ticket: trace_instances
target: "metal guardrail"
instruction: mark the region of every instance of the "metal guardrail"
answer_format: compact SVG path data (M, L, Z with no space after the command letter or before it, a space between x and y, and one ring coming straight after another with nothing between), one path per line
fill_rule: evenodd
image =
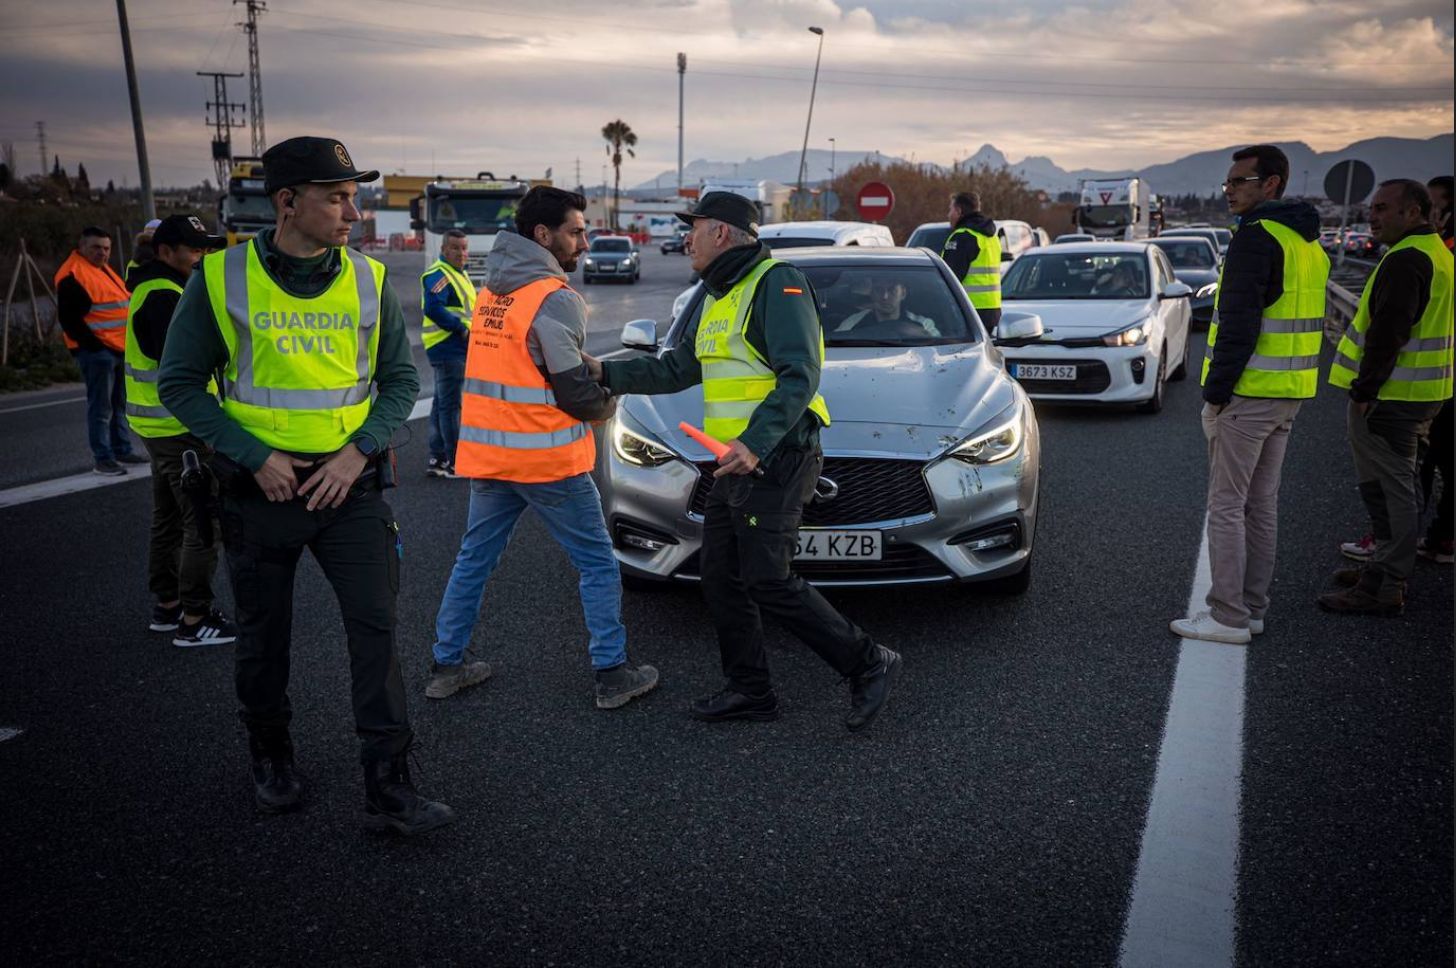
M1359 296L1335 282L1329 282L1327 286L1326 317L1324 332L1327 339L1333 344L1338 344L1339 340L1358 310Z

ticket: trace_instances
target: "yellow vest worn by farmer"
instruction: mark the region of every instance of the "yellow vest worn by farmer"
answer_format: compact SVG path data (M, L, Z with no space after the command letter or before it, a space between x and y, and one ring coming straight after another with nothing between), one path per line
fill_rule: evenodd
M1418 249L1431 259L1433 266L1431 289L1425 310L1397 355L1395 368L1376 394L1378 401L1441 401L1451 397L1453 389L1453 256L1436 233L1427 233L1405 237L1390 248L1365 284L1356 315L1340 340L1331 369L1330 384L1348 389L1358 375L1367 332L1370 325L1369 296L1386 258L1404 249Z
M378 346L381 297L385 266L346 247L339 249L340 269L326 290L313 297L291 295L272 280L259 258L255 240L204 257L202 268L208 294L229 358L223 377L223 411L237 423L271 448L298 453L330 453L342 447L368 416Z
M169 279L157 278L141 283L132 293L129 305L125 337L125 377L126 411L131 429L144 438L157 438L177 436L187 432L187 428L161 404L158 393L157 380L159 361L147 356L141 349L134 332L134 319L149 296L158 291L171 291L181 296L182 287ZM217 390L215 381L209 381L208 391L215 394Z
M1001 247L999 238L994 234L986 235L967 227L961 227L954 230L947 239L947 247L956 236L965 235L974 238L979 247L977 256L968 267L961 283L973 306L978 309L997 309L1002 307L1000 266L1001 262Z
M444 260L437 260L421 275L421 309L425 309L425 279L437 271L443 272L443 279L434 283L437 288L442 282L452 288L456 294L459 305L446 307L449 312L457 317L467 331L470 326L476 298L476 291L469 279L463 272ZM425 314L422 327L422 344L426 350L449 338L451 334L442 329L434 320Z
M708 296L695 336L695 353L701 364L705 407L704 432L724 442L738 438L747 428L754 410L776 387L776 378L770 365L746 339L746 332L755 293L761 279L773 266L781 264L778 260L764 259L720 299ZM826 427L831 421L823 395L816 393L808 407ZM822 330L819 341L819 360L822 367L825 356Z
M1302 399L1315 397L1318 380L1319 357L1325 316L1326 289L1329 273L1329 259L1317 240L1308 242L1297 231L1273 220L1260 220L1239 231L1266 231L1280 247L1283 255L1282 295L1264 310L1254 351L1233 389L1233 394L1250 397ZM1219 328L1216 305L1202 368L1201 383L1206 383ZM1223 297L1222 273L1220 269L1219 302Z

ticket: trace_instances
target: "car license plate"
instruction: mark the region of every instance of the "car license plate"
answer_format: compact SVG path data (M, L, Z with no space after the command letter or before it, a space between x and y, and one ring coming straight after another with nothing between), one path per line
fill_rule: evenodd
M1013 363L1008 366L1012 378L1021 379L1062 380L1071 381L1077 379L1077 369L1075 365L1053 365L1041 364Z
M803 529L798 532L794 560L821 561L881 561L881 532L860 530L817 530Z

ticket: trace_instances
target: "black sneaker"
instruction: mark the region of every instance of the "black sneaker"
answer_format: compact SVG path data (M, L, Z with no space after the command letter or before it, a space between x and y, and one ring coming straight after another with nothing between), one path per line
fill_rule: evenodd
M456 473L453 461L448 461L441 464L442 470L440 476L449 479L456 479L458 475Z
M103 476L124 476L128 473L125 468L115 460L108 459L96 461L93 469L93 473Z
M430 457L427 464L426 475L430 477L441 478L450 476L449 467L449 462L435 457Z
M180 647L192 647L231 644L237 639L237 630L234 624L217 609L213 609L208 616L195 624L189 624L184 621L180 624L173 645Z
M133 452L117 455L116 459L119 463L126 464L146 464L150 463L149 458L140 454Z
M170 607L159 604L154 605L149 626L149 630L156 632L165 632L177 630L182 617L182 608L180 604Z
M619 708L632 700L650 691L657 686L659 677L658 671L650 665L633 666L627 663L595 672L595 703L597 708L604 709Z

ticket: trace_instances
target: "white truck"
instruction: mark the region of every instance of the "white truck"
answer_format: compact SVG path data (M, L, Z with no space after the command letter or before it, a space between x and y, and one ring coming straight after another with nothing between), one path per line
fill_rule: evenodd
M422 195L410 200L411 228L424 234L425 265L429 265L438 259L444 233L453 229L465 232L469 239L469 256L465 271L473 284L483 285L485 259L501 229L513 229L517 203L534 184L550 184L546 182L520 180L513 176L499 180L490 172L480 172L474 180L437 180L425 184Z
M1149 238L1151 234L1152 210L1151 194L1147 182L1137 177L1109 179L1083 179L1080 184L1080 203L1074 214L1074 222L1079 230L1098 239L1123 241Z

